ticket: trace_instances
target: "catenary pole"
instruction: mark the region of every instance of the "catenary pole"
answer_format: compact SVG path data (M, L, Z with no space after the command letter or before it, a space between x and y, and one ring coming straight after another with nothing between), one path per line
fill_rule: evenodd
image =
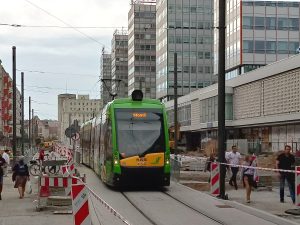
M28 137L29 143L29 147L30 149L32 145L31 144L31 135L32 137L31 132L32 132L31 129L31 98L29 95L29 112L28 127Z
M219 0L219 20L218 31L219 29L218 44L219 44L218 48L218 161L223 163L225 160L226 137L225 118L225 28L225 12L226 0ZM225 176L226 170L225 165L220 165L220 198L224 199L226 198L225 191Z
M21 150L23 156L24 154L24 74L25 73L21 72Z
M13 63L12 67L13 77L13 141L12 146L14 161L16 160L17 147L16 128L16 100L17 102L16 93L16 48L14 45L12 48L12 59Z
M175 51L174 56L174 154L177 155L178 151L177 152L178 142L177 138L178 136L178 120L177 116L178 110L178 104L177 87L177 54Z

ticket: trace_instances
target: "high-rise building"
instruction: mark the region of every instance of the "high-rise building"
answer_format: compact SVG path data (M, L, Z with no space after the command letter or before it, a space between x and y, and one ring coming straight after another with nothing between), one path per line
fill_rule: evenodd
M239 75L265 65L288 57L295 54L299 46L299 2L283 1L270 1L228 0L226 7L226 79L231 79ZM217 59L218 55L218 30L215 28L215 51L214 57ZM214 19L216 28L218 25L218 20L219 16L218 7L218 1L215 0L215 14ZM217 60L215 59L214 72L217 73Z
M128 38L127 31L121 30L115 30L111 44L112 53L111 54L111 65L112 87L112 93L116 93L117 94L117 98L123 98L128 96Z
M130 95L134 89L140 89L144 92L144 97L149 98L156 98L156 82L155 78L156 64L156 5L155 1L150 1L132 0L131 8L128 14L128 94Z
M89 95L78 95L76 99L76 94L59 94L58 97L58 120L60 124L60 141L61 141L67 144L69 143L69 139L65 135L65 131L72 123L77 119L79 127L83 123L91 119L95 116L101 111L102 107L102 101L99 99L89 99Z
M112 77L111 76L111 54L106 53L104 48L103 47L100 62L100 89L101 99L104 105L111 100L111 98L109 92L111 90L107 90L107 88L109 89L113 88L111 86L111 81L110 81ZM101 79L108 79L102 82ZM107 85L107 87L104 86Z
M215 83L217 78L213 74L213 1L209 0L186 0L182 1L170 0L157 0L157 19L156 54L157 58L156 69L156 82L157 88L156 93L156 97L160 99L167 100L172 99L174 94L174 53L177 52L178 76L178 96L187 94L197 89L205 87Z

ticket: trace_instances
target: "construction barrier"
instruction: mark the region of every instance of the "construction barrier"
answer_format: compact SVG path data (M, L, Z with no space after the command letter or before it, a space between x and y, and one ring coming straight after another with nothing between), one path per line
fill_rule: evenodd
M220 167L218 163L214 162L212 162L211 165L211 175L210 184L211 190L211 194L216 196L220 194Z
M295 199L296 197L295 202L296 206L300 207L300 166L296 166L295 171L296 169L295 179L296 177L295 182Z
M72 187L72 203L73 213L74 225L90 225L92 224L90 215L89 211L88 194L88 190L85 185L86 184L73 184Z

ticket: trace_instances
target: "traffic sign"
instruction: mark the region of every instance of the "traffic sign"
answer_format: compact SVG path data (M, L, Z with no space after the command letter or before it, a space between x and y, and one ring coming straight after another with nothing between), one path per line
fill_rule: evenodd
M76 130L72 127L68 127L65 131L65 135L69 138L71 138L75 136L76 134Z

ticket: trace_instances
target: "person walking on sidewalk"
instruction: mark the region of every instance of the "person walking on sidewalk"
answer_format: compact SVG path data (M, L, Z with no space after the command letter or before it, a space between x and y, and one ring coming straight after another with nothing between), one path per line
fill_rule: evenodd
M3 169L6 164L6 162L4 158L3 158L1 154L0 155L0 200L2 200L2 195L1 197L3 186L3 179L4 171Z
M6 162L6 164L3 169L4 175L4 177L7 177L8 168L10 164L10 161L9 150L5 150L2 156L5 160Z
M290 172L279 172L280 182L280 202L284 204L284 194L285 180L287 180L288 185L290 193L293 203L295 203L295 174ZM295 158L291 153L291 146L287 145L285 145L284 150L284 152L279 155L276 160L276 169L291 170L295 170L291 167L295 164Z
M26 185L27 179L29 182L29 172L27 164L25 164L23 158L21 158L18 163L14 166L13 171L14 172L16 177L15 179L15 183L14 188L18 188L19 193L20 197L19 197L20 199L24 198L25 187Z
M243 184L246 189L246 202L249 203L250 203L250 198L252 189L253 187L257 188L255 179L254 181L254 177L256 170L253 168L242 168L242 176ZM256 163L253 161L251 156L247 155L246 157L245 155L245 162L242 164L245 166L256 167Z
M229 164L231 164L233 165L230 165L231 169L232 175L229 182L230 185L235 187L236 191L238 188L236 178L237 178L237 174L239 170L238 164L239 166L240 164L241 156L239 152L238 153L237 149L238 151L237 146L233 145L232 147L232 151L228 153L226 159Z

